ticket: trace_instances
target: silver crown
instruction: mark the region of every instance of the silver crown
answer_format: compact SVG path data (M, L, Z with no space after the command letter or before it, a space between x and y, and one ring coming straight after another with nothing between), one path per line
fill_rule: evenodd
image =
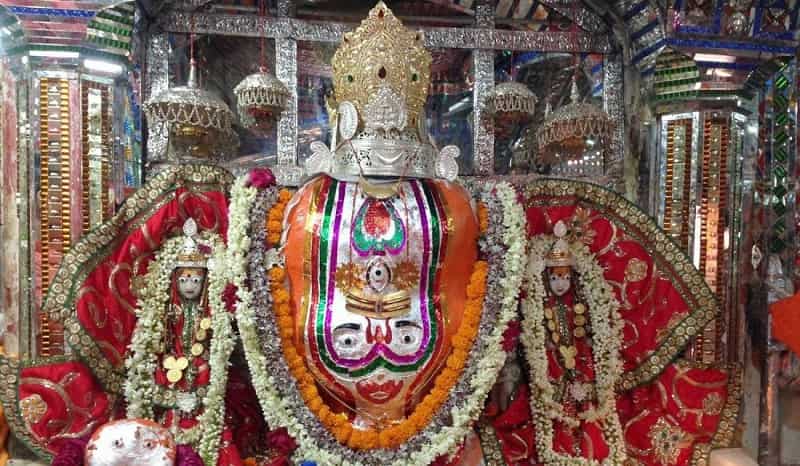
M456 160L461 151L454 145L446 146L438 152L430 142L421 118L417 128L407 128L403 100L393 98L390 92L380 92L367 108L368 115L363 116L363 129L358 130L359 117L353 104L344 101L334 113L336 135L341 140L333 139L334 151L321 142L311 143L312 156L307 159L305 168L308 175L326 173L338 179L352 181L362 177L388 177L441 178L451 181L458 176L458 165Z

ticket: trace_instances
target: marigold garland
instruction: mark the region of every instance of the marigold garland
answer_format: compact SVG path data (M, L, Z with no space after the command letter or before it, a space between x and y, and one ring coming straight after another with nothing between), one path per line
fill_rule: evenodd
M436 411L446 399L464 367L477 332L484 300L488 270L488 262L476 261L466 290L467 298L462 322L452 341L453 349L446 362L445 366L437 376L432 388L415 410L405 421L380 431L354 429L345 415L333 413L319 394L314 380L294 343L294 321L289 303L290 294L285 285L286 273L282 267L273 267L268 273L274 310L282 342L283 353L288 365L300 388L301 395L309 408L338 441L356 449L393 448L405 442L429 423ZM290 191L282 189L277 200L268 213L266 227L268 245L277 245L280 241L283 229L283 219L286 207L292 196ZM488 209L481 203L478 210L481 225L488 225Z
M461 324L452 341L452 350L442 370L436 377L433 387L409 417L400 423L379 431L354 429L345 415L333 413L320 396L313 378L294 344L294 327L289 304L289 294L284 284L286 276L284 269L276 266L269 271L270 289L282 342L283 354L293 375L298 382L303 399L308 407L339 442L355 449L396 448L425 427L442 404L457 381L464 367L478 329L485 295L488 270L488 263L484 261L475 261L467 290L467 299Z
M279 192L277 201L268 212L266 224L267 235L266 237L268 246L274 246L280 243L283 228L283 218L286 207L289 201L292 197L292 192L286 189L281 189Z
M485 234L489 227L489 212L488 208L485 203L479 202L477 205L477 213L479 224L481 234Z
M265 354L257 327L257 312L267 312L262 316L270 328L263 330L270 340L281 339L269 286L251 291L246 281L248 268L267 260L269 264L280 264L280 252L269 248L266 239L266 216L278 198L278 188L272 187L259 193L260 187L247 185L246 178L239 178L231 190L231 221L228 238L232 261L231 266L238 299L236 317L259 400L270 425L281 426L298 442L293 461L312 460L321 465L359 466L366 464L384 464L394 466L407 466L433 463L437 458L454 454L464 438L472 432L472 426L481 413L484 401L507 357L502 345L507 324L516 317L518 305L517 298L522 281L526 243L524 212L513 188L505 182L473 185L475 197L488 208L488 226L479 243L482 256L489 264L485 294L499 296L499 300L485 300L479 326L473 344L480 348L470 348L466 366L443 403L425 427L404 443L393 449L356 450L338 442L329 429L321 423L322 418L338 425L351 424L345 414L335 414L322 405L319 417L314 415L300 394L302 386L313 386L313 379L296 381L282 352ZM258 244L252 243L248 233L251 218L259 218L261 233L254 233ZM254 201L267 203L266 211L254 211ZM295 381L285 388L286 380L274 379L275 371L282 377ZM300 420L298 416L310 416L314 419ZM258 306L251 306L257 296Z

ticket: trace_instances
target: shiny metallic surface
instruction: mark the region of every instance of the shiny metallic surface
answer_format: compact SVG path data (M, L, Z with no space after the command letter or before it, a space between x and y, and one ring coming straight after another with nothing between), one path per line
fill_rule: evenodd
M249 15L205 14L193 14L185 12L172 12L159 18L160 26L168 32L188 33L192 23L197 34L281 38L291 37L297 40L336 43L340 42L344 33L353 28L348 24L328 22L321 23L291 18L265 18ZM558 52L572 51L606 53L611 50L611 45L607 36L568 32L527 32L489 29L432 27L420 28L424 33L424 44L430 48L478 48L498 50L528 50Z
M34 309L33 291L35 287L31 271L36 269L33 250L34 244L31 235L31 203L35 201L36 185L33 173L35 163L33 157L34 152L32 136L33 132L33 117L29 109L36 111L33 102L33 96L38 93L33 89L29 92L33 80L26 76L20 81L21 85L18 88L15 102L18 114L18 169L17 174L18 178L19 246L19 329L19 335L31 335ZM21 357L28 358L36 354L35 341L30 338L20 338L18 350ZM28 69L25 74L29 76Z
M486 49L473 50L473 122L472 126L473 134L473 154L472 167L464 167L464 173L478 175L492 175L494 171L494 144L495 140L494 127L494 122L486 108L487 100L494 90L494 51ZM489 7L489 2L479 1L475 7L476 31L485 31L494 32L494 10Z
M277 15L281 17L286 17L291 16L293 12L294 2L291 0L277 0Z
M302 166L290 165L279 165L272 166L271 168L276 178L277 183L282 186L287 186L291 187L300 186L306 177L306 173Z
M492 29L495 25L495 11L492 3L484 0L478 0L475 6L475 10L474 14L476 27L481 28L487 28Z
M435 178L437 154L431 145L420 142L414 130L408 130L399 133L397 137L386 136L382 133L363 132L347 143L340 146L334 153L330 174L338 179L357 180L360 175L371 176L408 176L418 178Z
M173 163L218 160L230 157L238 146L238 138L232 129L233 113L224 101L216 95L198 86L196 76L197 70L192 59L187 85L174 87L152 94L142 107L149 123L163 126L168 134L169 142L165 159Z
M135 457L137 464L146 464L152 466L174 466L177 454L176 444L173 437L167 429L151 421L136 419L124 419L103 424L92 436L87 445L85 464L89 466L128 466Z
M492 93L487 99L487 110L492 112L496 116L509 113L518 113L530 117L534 115L537 99L536 95L524 84L516 82L504 82L496 85Z
M297 166L297 113L298 109L297 86L297 40L289 38L279 38L275 40L276 52L276 76L286 87L289 91L286 107L278 123L278 165L287 166Z
M473 70L475 82L473 88L473 150L474 154L472 174L479 175L491 175L494 171L494 122L486 110L486 98L494 88L494 52L490 50L475 50L473 54Z
M654 165L655 171L652 178L654 186L664 186L666 182L664 178L667 171L667 157L668 129L670 122L675 120L692 119L692 134L685 134L685 129L681 129L681 137L690 138L693 152L697 146L698 138L697 126L699 122L699 115L695 112L665 115L660 118L660 127L658 157L657 161ZM654 189L652 193L654 197L654 210L652 214L657 218L659 225L664 225L665 221L666 190L662 189ZM695 199L696 169L688 180L691 184L690 191L690 198L684 201L690 203L689 211L694 212ZM694 167L697 159L691 154L685 154L687 158L686 163L690 163ZM689 222L689 246L693 241L693 222ZM688 247L687 254L692 248Z
M609 155L613 132L619 124L624 125L624 121L613 121L605 111L596 105L581 101L576 80L573 77L570 103L563 105L547 115L541 127L537 130L536 137L541 155L549 159L562 162L579 161L588 168L594 167L601 173L606 169L607 159L614 156ZM574 175L567 164L567 171L554 174L570 176ZM618 176L620 186L624 186L621 168Z
M213 94L200 88L189 85L170 88L154 95L144 104L144 110L150 122L172 123L182 125L191 125L206 129L214 129L224 132L230 132L233 114L223 100Z
M624 192L625 187L624 176L624 168L627 151L625 142L626 122L624 106L623 75L622 57L618 55L612 57L606 56L603 69L604 73L603 84L604 88L603 97L603 103L604 109L611 122L615 124L607 148L608 157L604 165L604 171L606 176L614 181L616 191Z
M247 128L259 123L251 114L252 110L266 112L274 116L279 115L286 106L289 96L289 92L285 85L273 75L265 71L261 71L247 76L233 89L237 99L237 106L240 119Z
M780 433L781 429L779 407L779 390L777 378L780 371L780 354L775 351L768 351L766 358L766 363L761 369L761 383L762 391L760 401L759 448L758 465L763 466L781 466L780 455Z
M144 91L144 100L148 99L152 96L164 91L169 87L168 66L169 42L166 34L154 34L149 37L147 49L147 64ZM148 156L150 162L159 162L166 159L167 155L168 137L167 125L161 122L151 121L148 125L148 138L147 142Z

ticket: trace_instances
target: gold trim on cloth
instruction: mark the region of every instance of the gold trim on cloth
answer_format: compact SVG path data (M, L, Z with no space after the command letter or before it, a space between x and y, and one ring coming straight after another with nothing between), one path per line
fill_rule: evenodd
M19 384L23 382L21 378L21 371L27 367L45 366L70 362L71 358L67 356L58 356L42 359L21 361L0 355L0 397L8 424L15 437L39 457L49 463L52 459L52 454L45 449L44 443L52 439L39 439L30 429L30 425L24 417L25 413L23 407L24 400L19 400ZM85 430L74 434L65 433L54 438L76 438L84 435L95 427L90 421ZM53 382L46 381L50 388L64 398L67 394ZM112 411L116 405L117 398L109 394L108 403L108 410L106 414ZM76 411L80 411L68 398L63 399L67 407L73 406ZM64 382L67 383L72 374L67 374ZM40 379L27 382L36 383Z
M633 369L623 374L618 385L620 389L627 390L650 381L659 375L684 349L693 337L702 334L703 329L720 313L716 298L685 252L666 234L657 225L654 220L637 206L615 192L594 184L570 180L530 178L513 180L517 188L524 193L526 206L554 207L560 204L581 206L597 209L623 230L625 235L640 243L653 258L655 269L674 285L676 290L687 304L688 312L670 328L665 330L665 335L659 346ZM557 198L562 202L548 199L540 204L535 198Z
M233 176L222 168L205 165L183 165L168 168L156 175L126 200L119 212L110 219L84 236L65 255L48 291L42 309L53 320L64 323L65 331L65 340L78 356L92 371L107 391L121 393L125 373L124 364L114 367L104 355L98 343L94 341L78 321L74 307L81 287L87 277L107 256L118 243L133 232L142 227L155 212L174 198L174 192L181 187L196 192L211 190L228 191L233 181Z
M720 417L717 429L710 443L696 444L690 462L690 466L710 466L709 460L712 449L726 448L731 446L735 436L741 407L743 371L740 366L736 364L713 366L694 364L693 367L712 367L728 371L727 398Z
M494 428L489 422L480 422L477 426L478 435L480 440L481 447L484 454L484 462L486 466L505 466L504 458L501 449L501 445Z

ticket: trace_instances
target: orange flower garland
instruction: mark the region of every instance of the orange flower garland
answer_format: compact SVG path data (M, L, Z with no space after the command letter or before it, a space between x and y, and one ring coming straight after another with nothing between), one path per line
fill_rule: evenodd
M489 216L488 207L484 203L480 202L477 205L477 213L479 224L480 231L483 235L488 230L489 222Z
M464 369L470 349L476 336L484 302L488 269L488 262L476 261L466 290L467 298L462 322L452 341L452 350L441 372L437 375L433 387L409 417L400 423L382 430L370 430L354 429L345 413L334 413L319 394L315 381L294 343L294 322L289 302L290 295L284 284L286 276L285 269L274 266L268 273L271 295L285 360L297 382L304 401L308 407L340 443L356 449L394 448L405 442L429 423L438 409L442 405ZM291 196L290 191L282 190L276 203L269 211L267 222L267 240L269 245L277 245L281 238L283 214ZM479 205L479 216L482 225L488 222L488 213L484 205Z
M282 267L273 267L268 273L273 304L281 337L284 357L299 386L302 397L309 408L340 443L356 449L394 448L405 442L429 423L439 407L443 404L464 368L479 325L485 295L488 270L488 263L484 261L476 261L467 288L467 298L462 322L452 341L452 352L447 359L445 366L437 376L431 390L406 420L382 430L368 430L354 429L345 414L332 412L319 394L314 379L294 344L294 328L289 301L289 293L284 285L285 271Z
M267 233L266 238L268 246L274 246L278 244L281 238L283 227L282 223L285 210L288 203L292 196L292 192L286 189L281 189L277 200L268 213L266 222L266 229Z

